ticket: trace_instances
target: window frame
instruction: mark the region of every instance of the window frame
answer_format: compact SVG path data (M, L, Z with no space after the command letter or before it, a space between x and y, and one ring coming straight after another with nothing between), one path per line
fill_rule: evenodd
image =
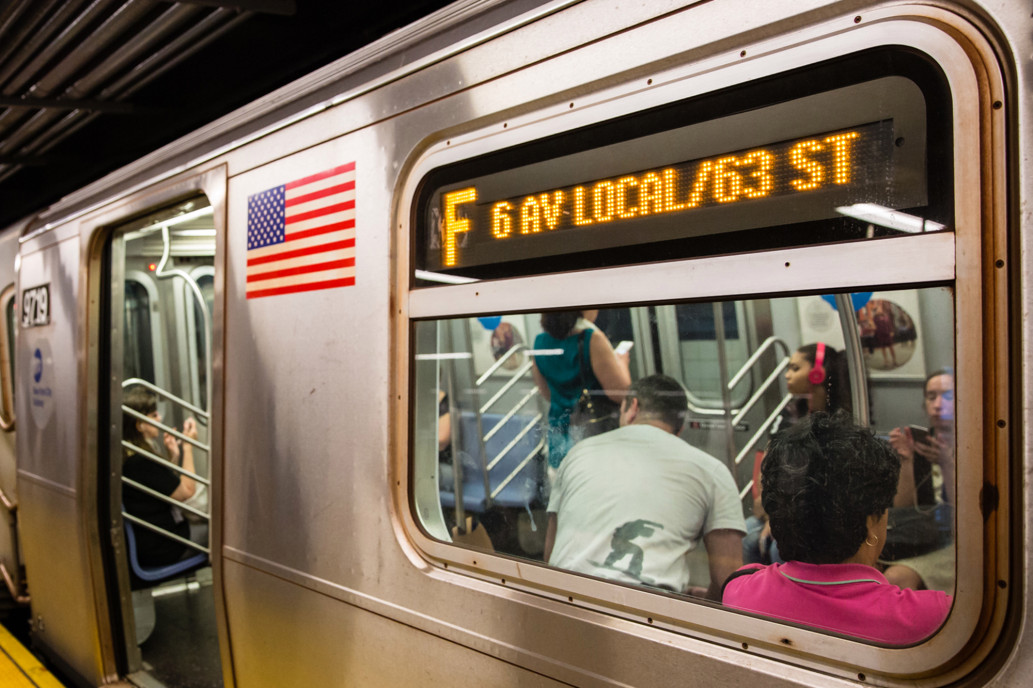
M984 254L1003 244L1003 223L997 223L984 241L984 210L1001 212L999 196L981 199L984 177L1001 172L964 161L986 160L983 112L987 104L987 78L1000 94L999 77L980 70L958 36L949 34L941 27L891 15L888 9L884 20L777 51L777 56L707 70L695 65L669 70L675 76L665 86L644 91L627 83L580 97L581 107L569 113L552 107L506 120L507 130L493 124L429 143L412 167L401 199L400 246L410 246L420 182L434 169L488 152L645 109L671 100L743 83L875 47L906 46L925 55L944 71L952 102L954 232L811 246L495 280L413 289L408 263L399 262L401 399L411 399L413 321L604 304L609 306L648 305L686 299L739 299L757 295L756 284L765 284L764 295L774 298L833 291L855 291L946 284L954 288L956 393L961 408L974 410L957 418L957 455L981 458L958 463L956 594L951 614L941 631L914 648L889 648L725 609L720 606L615 584L458 547L427 538L416 523L407 467L399 484L406 531L424 558L439 566L625 618L737 647L750 638L750 651L786 660L803 665L856 678L857 671L889 677L941 672L944 683L964 669L963 649L992 616L999 625L1008 595L994 589L993 580L1006 578L1008 552L987 552L988 541L1007 542L1008 516L1003 507L985 521L979 509L979 487L991 480L1003 496L1008 490L1008 438L988 425L991 412L1006 416L1008 389L994 380L1007 380L1005 291L991 280L1006 280L1006 272L984 273ZM400 404L406 467L412 446L412 407ZM984 384L984 367L965 362L990 360L997 374ZM849 254L851 264L866 267L846 270L834 259ZM595 303L571 303L571 295L588 293ZM1000 335L995 344L982 338L988 326ZM998 298L989 309L982 308L986 290ZM752 276L748 284L735 277L745 271Z

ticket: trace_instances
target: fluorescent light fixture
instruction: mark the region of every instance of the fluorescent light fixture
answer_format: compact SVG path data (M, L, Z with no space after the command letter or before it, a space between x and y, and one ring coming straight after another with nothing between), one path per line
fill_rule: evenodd
M946 229L945 225L875 204L865 203L850 205L835 208L840 214L873 224L909 233L919 233L937 231Z
M417 354L414 359L418 361L437 360L445 360L468 359L472 358L472 353L468 352L457 352L455 353L421 354Z
M212 229L186 229L175 231L176 236L187 237L212 237L216 235L216 231L213 227Z
M190 212L157 222L153 225L159 228L163 226L171 227L188 222L195 219L213 215L213 209L210 205L198 210Z
M479 280L472 278L450 275L421 270L416 270L415 275L417 279L448 284L464 284L478 282Z

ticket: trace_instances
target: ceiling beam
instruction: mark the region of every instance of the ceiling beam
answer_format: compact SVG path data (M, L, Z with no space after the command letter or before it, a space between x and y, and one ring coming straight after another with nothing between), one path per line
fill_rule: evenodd
M78 100L35 98L16 98L0 96L0 107L23 108L42 110L80 110L107 113L128 114L137 112L137 108L128 103L96 100Z
M28 167L39 167L54 163L56 159L49 156L17 155L4 155L0 154L0 165L18 165Z
M165 0L169 2L175 1L181 4L189 4L253 12L258 13L288 16L293 16L296 12L296 5L295 0Z

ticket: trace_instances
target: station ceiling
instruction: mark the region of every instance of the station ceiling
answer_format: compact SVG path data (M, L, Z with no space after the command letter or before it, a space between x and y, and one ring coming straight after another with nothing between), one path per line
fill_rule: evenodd
M284 85L448 4L447 0L378 0L370 3L347 0L191 0L178 3L164 0L0 0L0 229L26 217L80 187Z

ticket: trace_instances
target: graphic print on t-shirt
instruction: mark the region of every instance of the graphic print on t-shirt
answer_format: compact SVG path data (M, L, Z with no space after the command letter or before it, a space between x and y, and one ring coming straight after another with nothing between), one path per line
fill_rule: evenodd
M620 571L647 585L654 585L654 580L642 577L642 570L644 555L643 549L631 541L637 538L647 538L655 534L657 528L664 529L664 525L654 522L641 519L627 522L616 528L611 539L611 550L603 563L591 561L594 566ZM620 568L615 565L629 555L631 559L627 568Z

